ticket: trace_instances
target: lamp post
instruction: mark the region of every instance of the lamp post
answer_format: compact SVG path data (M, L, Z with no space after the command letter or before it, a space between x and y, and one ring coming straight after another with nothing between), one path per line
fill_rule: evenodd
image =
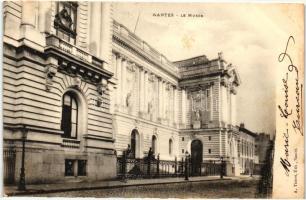
M185 180L188 181L189 179L188 175L189 177L188 163L189 165L189 155L188 151L186 151L185 156Z
M23 125L21 129L22 135L22 158L21 163L20 178L18 188L18 190L26 190L25 173L25 144L27 136L28 131L27 130L25 125Z
M221 161L221 167L220 174L220 178L223 179L224 167L224 163L222 155L220 159Z

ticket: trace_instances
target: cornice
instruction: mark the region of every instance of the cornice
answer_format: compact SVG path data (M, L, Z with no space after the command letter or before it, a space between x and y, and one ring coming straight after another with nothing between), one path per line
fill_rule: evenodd
M172 71L171 71L164 66L160 63L155 60L157 59L153 59L151 58L147 55L140 49L137 48L139 47L135 47L132 45L128 43L130 42L125 41L119 36L118 36L115 34L113 34L113 41L117 44L124 48L133 53L135 53L140 57L146 60L148 63L153 64L159 67L159 69L164 71L165 72L169 75L176 79L178 79L180 78L179 74ZM114 53L120 53L113 49Z

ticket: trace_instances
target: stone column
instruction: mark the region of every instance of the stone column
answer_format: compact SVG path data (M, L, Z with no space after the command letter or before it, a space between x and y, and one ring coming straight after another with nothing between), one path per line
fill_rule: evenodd
M122 78L121 67L122 59L120 54L116 54L116 63L117 79L117 89L116 102L118 109L121 104L121 88L122 82L121 84Z
M174 118L175 117L174 114L174 87L171 85L170 89L171 87L171 97L170 102L171 110L170 117L171 115L170 120L171 124L169 125L173 126Z
M210 109L209 107L210 111L210 120L213 120L213 112L214 114L213 105L214 104L213 97L213 86L214 85L210 86L209 92L210 100L209 98L210 102Z
M170 87L172 88L172 100L171 98L172 106L172 118L171 116L172 120L171 119L172 123L171 125L173 126L174 121L175 123L175 86Z
M38 20L39 31L42 33L50 33L51 27L51 4L52 6L51 1L39 1L39 5Z
M121 76L121 105L125 107L126 105L125 106L126 92L126 68L127 58L125 57L122 58L121 71L122 75Z
M158 103L158 110L157 117L160 118L161 118L161 79L159 76L157 79L157 83L158 97L157 99Z
M163 79L161 82L161 118L165 119L163 118L165 118L164 107L164 103L165 89L164 85L165 86Z
M22 27L35 28L36 16L35 17L36 6L37 2L33 1L22 1L22 10L21 21L21 25Z
M99 42L100 50L100 58L106 62L106 63L102 64L104 65L104 68L109 69L109 65L111 61L112 43L112 29L113 23L112 25L111 8L111 2L102 2L104 3L98 2L101 3L101 18L95 18L96 21L100 21L101 19L100 36L100 44Z
M174 87L174 97L173 98L174 102L173 105L174 103L174 108L173 112L174 118L173 116L174 123L178 124L177 123L178 112L176 111L178 111L177 100L177 89L178 88Z
M90 2L91 7L90 20L90 31L89 48L90 52L95 56L99 57L100 55L101 40L100 36L101 26L101 21L96 19L101 19L101 2L95 1L91 1L93 2Z
M182 108L182 123L185 124L186 122L186 94L185 89L182 89L182 106L181 104Z
M144 113L147 113L148 109L147 108L147 102L148 98L147 100L148 90L148 71L145 71L144 74L144 105L143 109Z
M236 123L237 111L236 108L237 110L236 105L236 95L234 92L232 95L232 124L235 125L236 125L237 121Z
M143 103L144 95L144 71L142 67L139 67L139 111L142 112L143 112L143 108L144 102Z

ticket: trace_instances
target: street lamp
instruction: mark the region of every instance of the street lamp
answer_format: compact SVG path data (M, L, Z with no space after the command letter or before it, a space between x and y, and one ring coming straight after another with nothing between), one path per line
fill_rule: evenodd
M25 125L23 125L21 129L22 135L22 159L21 163L20 178L18 188L18 190L26 190L25 173L25 143L27 136L28 131L27 130Z
M188 166L189 158L189 154L187 150L185 153L185 179L186 181L190 179L189 178L188 176L189 174Z
M222 155L220 159L221 161L221 165L220 174L220 178L223 179L223 174L224 176L223 172L224 174L224 162L223 157Z

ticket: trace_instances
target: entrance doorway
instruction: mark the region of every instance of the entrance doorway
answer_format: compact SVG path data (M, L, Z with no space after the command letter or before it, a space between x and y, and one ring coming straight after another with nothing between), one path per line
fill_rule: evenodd
M137 130L135 129L134 129L131 134L131 140L130 145L131 151L129 157L132 158L136 158L136 156L139 156L137 154L139 150L139 134Z
M193 140L191 144L191 174L194 175L200 175L201 173L201 164L203 160L203 146L201 141L199 140Z

